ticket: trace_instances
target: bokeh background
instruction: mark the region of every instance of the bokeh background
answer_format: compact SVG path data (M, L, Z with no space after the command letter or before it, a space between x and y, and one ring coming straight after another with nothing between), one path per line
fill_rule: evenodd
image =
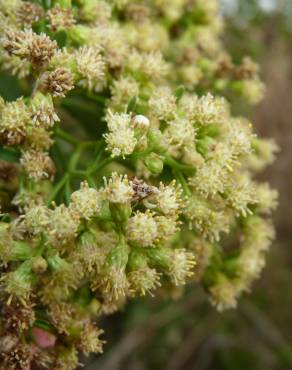
M262 277L255 285L252 293L241 298L237 309L219 314L206 301L205 294L200 287L189 286L183 297L175 297L171 300L161 297L155 299L139 300L130 303L120 312L102 320L100 324L105 330L107 343L104 355L94 358L84 359L85 370L288 370L292 368L292 204L292 0L222 0L222 8L227 20L226 24L225 41L235 60L240 60L242 56L250 55L261 64L262 77L267 86L266 98L260 105L252 109L238 100L235 107L238 114L244 114L252 120L260 136L275 138L281 150L275 163L262 174L261 178L270 182L280 192L280 204L274 216L277 230L277 239L273 245ZM0 94L9 99L17 98L20 91L14 80L5 75L0 75Z

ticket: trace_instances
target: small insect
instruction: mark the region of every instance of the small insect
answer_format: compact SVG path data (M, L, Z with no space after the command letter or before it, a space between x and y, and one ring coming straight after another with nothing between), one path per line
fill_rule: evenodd
M155 193L156 188L152 187L142 180L137 179L139 178L134 177L131 181L132 188L134 191L133 201L139 201L143 200L148 197L154 193Z

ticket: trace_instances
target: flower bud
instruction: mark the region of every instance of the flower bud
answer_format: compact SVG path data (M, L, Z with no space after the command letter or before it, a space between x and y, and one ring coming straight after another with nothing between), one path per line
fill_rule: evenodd
M31 292L33 281L34 283L34 277L32 273L31 265L31 261L25 261L15 270L4 275L5 289L8 294L16 297L22 300L27 300Z
M148 146L154 151L158 153L163 153L167 151L168 147L167 143L166 143L163 135L161 131L157 129L148 131L148 137L147 135L148 141Z
M147 257L143 254L135 252L132 252L130 256L128 266L127 264L127 269L129 269L128 278L130 285L130 292L131 296L139 295L144 296L147 292L151 295L151 291L156 289L157 287L161 286L160 281L160 274L156 270L149 267L147 263Z
M197 141L196 148L197 151L203 156L207 155L207 154L209 151L210 146L214 143L214 141L211 137L207 136L205 136L205 137Z
M146 116L142 115L137 115L133 117L132 122L132 123L134 127L134 133L137 140L138 138L138 140L142 138L148 130L150 125L150 121L149 120Z
M146 116L142 115L135 115L133 119L133 123L135 128L145 129L146 130L148 129L150 125L150 121L149 120Z
M144 163L150 172L155 175L159 175L163 170L164 163L162 157L155 153L148 154L144 161Z
M93 288L99 288L102 292L111 302L115 302L127 295L129 285L125 271L128 262L129 246L125 243L124 238L121 238L117 245L111 250L107 256L102 278L99 277L93 284Z
M82 45L92 38L92 29L86 26L85 26L78 24L79 25L75 25L70 28L70 32L68 34L69 37L73 42L74 43L78 45Z
M101 306L100 302L96 299L92 299L88 306L88 309L91 314L95 316L97 315L101 308Z
M46 129L51 128L55 122L59 122L60 120L54 109L53 101L51 95L45 95L38 91L30 101L31 109L31 114L34 125L38 127L42 127Z
M34 258L32 262L32 269L36 274L40 274L44 273L47 269L48 265L47 261L41 256L38 256Z
M149 263L151 266L158 267L164 270L168 270L171 260L171 255L169 249L168 249L161 247L155 247L157 248L152 248L147 250L147 255L149 258Z
M133 252L132 250L129 256L129 259L127 267L130 270L135 270L146 266L148 258L147 257L144 253L140 253L134 250Z
M118 203L110 203L110 209L112 218L115 222L117 224L122 224L126 223L129 218L130 217L132 212L131 205L128 203L124 204Z
M125 268L128 262L129 247L128 246L125 242L123 238L109 253L106 258L108 267L109 266L114 266L120 268Z

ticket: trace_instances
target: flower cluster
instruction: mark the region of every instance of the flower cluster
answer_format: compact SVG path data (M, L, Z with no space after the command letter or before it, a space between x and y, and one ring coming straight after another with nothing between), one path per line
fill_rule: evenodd
M153 296L158 289L168 291L170 286L180 287L189 282L200 282L207 291L210 302L220 310L235 307L240 294L249 290L265 265L265 254L274 236L273 227L268 217L277 204L277 193L254 179L254 174L272 162L278 149L272 140L257 138L249 121L232 115L229 98L232 94L255 104L261 99L264 91L257 65L248 57L235 65L221 42L223 22L217 0L144 1L110 0L57 0L50 2L2 0L0 4L0 68L20 82L23 95L14 101L0 99L0 184L1 188L0 253L0 360L5 369L31 369L73 370L79 365L78 354L102 353L104 341L96 322L98 316L115 312L129 299L147 294Z

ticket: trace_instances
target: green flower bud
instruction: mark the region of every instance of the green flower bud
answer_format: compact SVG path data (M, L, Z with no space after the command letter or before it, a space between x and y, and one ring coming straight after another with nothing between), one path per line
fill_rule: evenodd
M147 155L146 159L145 157L144 163L150 172L155 175L159 175L163 170L164 162L162 158L162 157L155 153L150 153L152 154Z
M196 146L196 150L204 157L206 156L209 151L210 146L214 143L214 141L211 137L207 136L205 136L205 137L197 141Z
M11 250L11 261L23 261L32 257L34 251L32 247L26 243L21 241L17 241L13 242Z
M110 203L109 207L110 207L111 214L112 218L117 225L124 225L127 221L131 215L132 211L132 209L130 203L124 203L126 204L118 203Z
M9 224L5 223L0 223L0 260L6 263L10 261L23 261L32 257L33 253L33 249L27 243L20 241L13 241L11 236L9 232Z
M41 256L36 256L38 257L33 258L32 263L32 271L36 273L36 274L40 274L44 273L47 269L48 265L47 261Z
M78 45L82 45L87 43L89 39L92 39L92 28L86 26L80 25L75 25L70 28L70 32L68 33L68 37L70 38L72 42Z
M109 266L122 269L125 268L128 262L129 251L129 247L125 242L124 238L122 238L118 244L111 250L107 256L106 261L108 266Z
M142 253L138 251L131 251L130 256L129 254L129 259L127 267L130 271L139 269L147 266L147 261L148 259L144 252Z
M128 272L127 276L130 286L129 292L131 296L138 296L136 295L144 296L147 292L152 296L152 291L161 286L160 281L160 276L161 274L156 271L156 269L149 267L147 261L147 255L135 251L130 254L128 266Z
M129 250L130 250L123 237L120 237L120 241L118 243L108 254L106 258L106 261L102 275L103 275L101 279L96 280L93 285L93 289L98 288L107 296L109 300L113 302L118 300L126 296L128 289L128 282L127 277L125 272L128 260Z
M168 147L168 146L163 135L161 131L157 129L150 129L147 136L148 142L148 146L155 152L160 153L164 153L167 151Z
M209 124L211 125L203 126L199 129L199 130L197 135L198 139L204 138L207 136L213 137L217 137L220 133L220 126L216 124Z
M25 261L14 271L6 274L4 277L5 287L6 292L12 296L15 296L22 300L24 300L28 298L30 294L35 278L32 271L31 261Z
M56 271L64 269L68 266L68 263L63 259L57 255L53 256L51 256L47 258L48 266L49 266L51 270Z
M96 316L100 310L101 309L101 305L99 301L98 300L94 298L95 299L92 299L88 306L88 310L92 315Z
M156 248L151 248L147 249L147 255L149 258L149 262L150 266L157 267L158 267L164 270L168 270L171 260L171 255L169 250L165 248L161 247L154 247Z

